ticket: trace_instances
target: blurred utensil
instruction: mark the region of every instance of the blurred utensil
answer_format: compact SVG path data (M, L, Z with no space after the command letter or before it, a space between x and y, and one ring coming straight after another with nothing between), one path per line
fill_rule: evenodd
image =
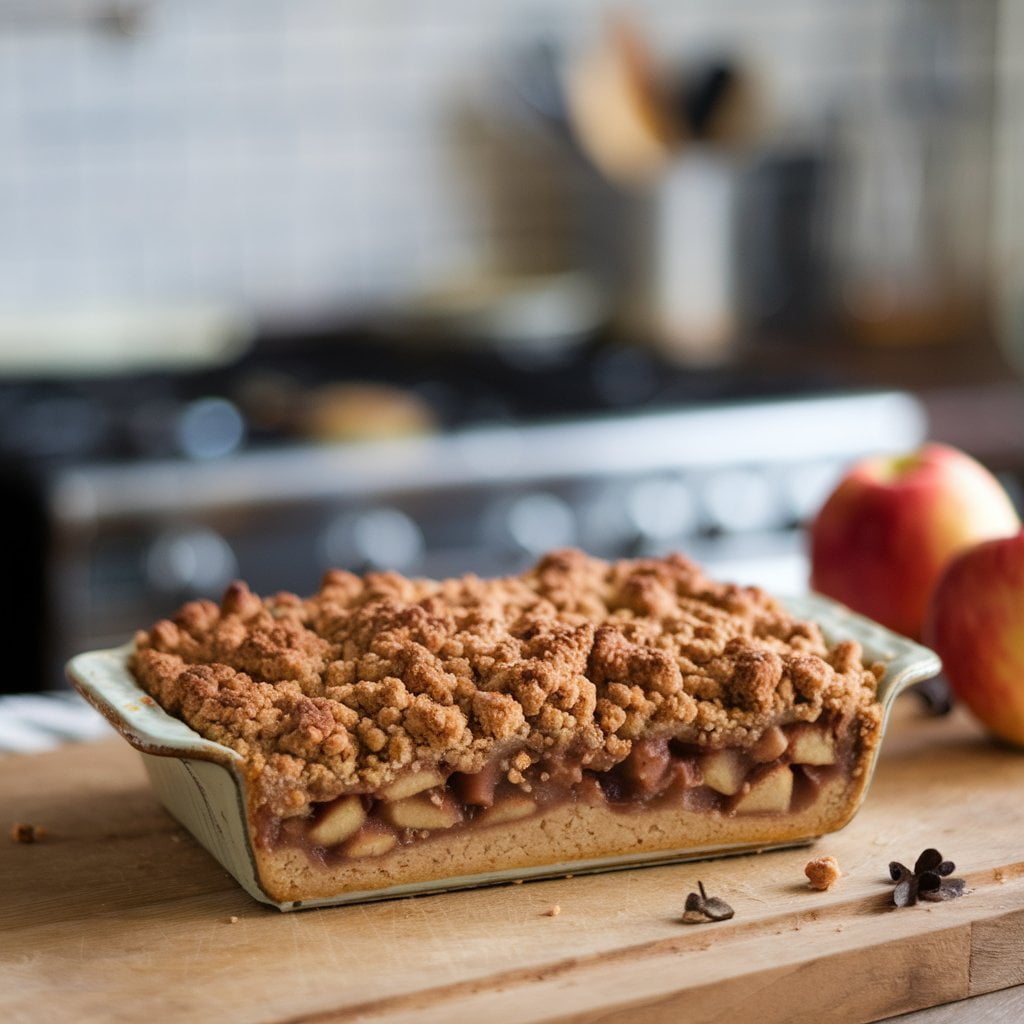
M575 139L592 161L609 179L624 185L649 183L663 173L682 140L681 125L672 115L670 103L645 38L625 17L609 18L599 40L576 57L568 66L565 85L570 121Z
M711 143L725 147L741 146L749 143L758 133L761 116L758 94L751 77L735 59L723 55L706 58L683 67L670 93L672 108L686 137L691 141Z

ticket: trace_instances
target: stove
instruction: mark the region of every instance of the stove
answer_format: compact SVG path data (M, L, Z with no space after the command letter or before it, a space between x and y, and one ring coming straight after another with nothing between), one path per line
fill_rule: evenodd
M841 392L833 381L721 369L685 370L663 364L644 350L594 344L570 353L540 354L421 350L385 339L341 336L265 344L230 369L191 375L8 382L0 386L0 468L12 537L0 622L15 671L5 674L0 691L59 689L65 659L85 649L119 644L190 597L217 596L234 577L244 577L256 590L311 592L328 566L435 575L516 572L550 547L573 544L607 558L684 549L720 574L786 591L805 587L802 527L851 459L872 452L905 450L925 437L925 416L915 399L898 392ZM404 390L428 411L433 430L386 440L315 441L298 433L289 417L273 416L275 394L287 393L294 408L326 382L373 382Z

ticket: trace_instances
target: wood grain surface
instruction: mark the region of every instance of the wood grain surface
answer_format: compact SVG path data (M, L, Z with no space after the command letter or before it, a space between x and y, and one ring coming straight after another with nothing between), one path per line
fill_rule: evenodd
M901 698L866 803L846 830L818 841L812 853L836 855L845 875L828 893L810 891L802 874L809 848L283 915L250 900L152 797L136 754L119 739L40 755L0 757L0 825L21 821L46 826L48 836L34 844L0 841L0 987L5 1022L176 1021L314 1022L755 1021L760 1023L873 1020L1024 983L1024 755L993 744L960 712L945 719L923 719L913 696ZM893 858L909 863L927 846L937 846L968 882L968 895L952 902L894 910L886 867ZM735 907L734 919L716 924L682 925L683 901L699 880Z

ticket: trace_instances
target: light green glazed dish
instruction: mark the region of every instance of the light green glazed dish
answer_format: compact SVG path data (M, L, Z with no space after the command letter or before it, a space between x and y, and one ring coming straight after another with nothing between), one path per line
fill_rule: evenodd
M66 672L74 687L113 724L120 734L141 753L147 773L163 804L255 899L283 910L357 902L506 882L516 879L549 877L687 860L771 848L762 842L713 848L685 849L556 864L357 892L347 892L331 898L282 902L268 895L260 881L247 822L243 760L234 750L206 739L158 706L137 684L127 666L132 644L121 647L84 653L69 661ZM936 675L941 668L937 654L823 597L810 595L783 600L792 614L818 622L830 642L852 639L862 644L866 661L884 662L887 670L877 692L883 712L883 731L896 696L910 685ZM877 746L860 787L859 802L863 802L877 759ZM781 844L791 846L812 841L817 835Z

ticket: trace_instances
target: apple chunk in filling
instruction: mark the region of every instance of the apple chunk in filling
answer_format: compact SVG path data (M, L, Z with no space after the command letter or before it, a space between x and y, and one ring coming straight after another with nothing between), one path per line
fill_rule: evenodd
M702 756L700 763L705 785L723 795L731 796L739 792L743 785L746 775L746 768L741 757L737 751L726 748L710 751Z
M793 772L787 765L777 765L750 783L750 788L736 801L735 808L736 813L756 813L760 812L781 813L788 811L792 797L793 785Z
M448 829L462 821L462 813L458 804L448 793L421 793L392 802L383 804L379 811L380 818L395 827L420 830Z
M309 831L309 837L315 844L327 847L339 844L357 832L365 821L366 815L361 798L355 795L342 798L329 805L315 825Z
M490 825L519 820L533 814L537 809L537 803L526 794L513 794L507 795L482 812L477 820L482 825Z
M438 769L430 768L407 773L399 776L379 793L380 798L390 801L397 801L439 786L444 783L444 779Z
M791 762L810 765L830 765L836 762L835 742L830 732L824 726L806 725L797 727L791 733L789 745L789 755Z
M397 844L397 836L392 832L374 828L371 825L351 838L343 847L343 851L346 856L354 858L373 857L382 856L392 850Z

